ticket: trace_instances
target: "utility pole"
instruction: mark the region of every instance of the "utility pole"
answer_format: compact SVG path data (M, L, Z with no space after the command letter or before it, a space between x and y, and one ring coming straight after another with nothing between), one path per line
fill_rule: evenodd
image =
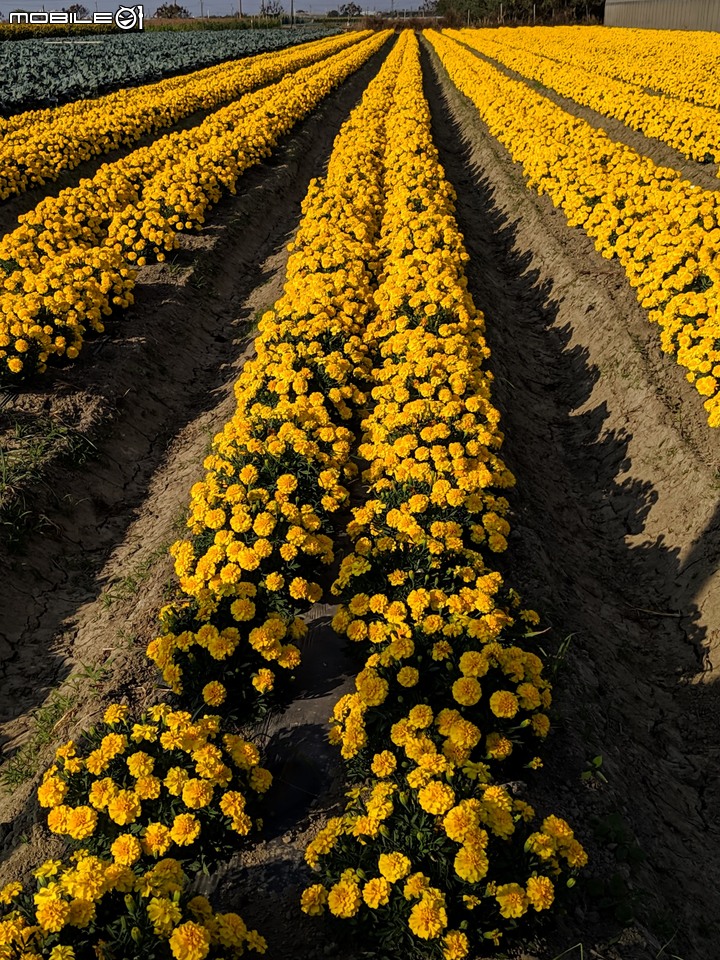
M200 13L201 19L204 17L203 0L200 0Z
M534 26L536 22L536 5L537 4L533 3L533 22Z
M291 26L294 25L294 0L290 0L290 14Z

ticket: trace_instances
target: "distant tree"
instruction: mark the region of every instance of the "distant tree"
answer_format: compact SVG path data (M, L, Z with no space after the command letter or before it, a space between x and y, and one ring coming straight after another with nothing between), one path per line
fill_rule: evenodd
M438 9L438 0L424 0L418 11L420 16L436 16Z
M285 13L284 8L280 0L261 0L260 11L261 16L270 17L280 17Z
M156 18L169 19L190 19L191 15L188 9L176 3L164 3L157 8L153 16Z
M90 11L82 3L74 3L64 10L64 12L75 14L78 19L88 19L90 16Z
M362 15L362 8L356 2L349 2L340 6L339 12L342 17L346 17L350 18Z
M338 18L340 13L336 10L331 10L326 13L326 17L329 18Z

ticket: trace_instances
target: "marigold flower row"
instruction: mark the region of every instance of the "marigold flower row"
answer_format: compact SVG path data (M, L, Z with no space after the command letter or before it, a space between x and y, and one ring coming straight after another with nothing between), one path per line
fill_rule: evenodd
M615 118L648 136L666 143L688 158L701 162L720 162L720 113L717 109L695 104L669 96L648 93L645 88L596 73L593 68L549 58L541 47L538 53L509 44L496 41L497 31L464 30L454 36L469 46L532 80L606 116ZM573 56L572 41L566 50L565 56Z
M653 29L559 26L548 28L534 27L500 28L497 32L499 42L515 45L538 53L542 51L559 62L566 62L571 49L573 62L602 75L626 81L642 88L664 93L680 99L720 109L720 93L715 74L717 61L720 56L720 39L715 31L661 30Z
M257 355L246 364L235 388L238 409L215 440L204 480L193 487L189 522L192 538L174 544L173 553L184 598L163 612L167 630L147 650L176 694L188 696L248 713L266 701L280 675L288 676L300 661L297 643L308 630L300 617L324 592L316 573L334 561L334 516L349 500L345 483L357 474L351 456L359 410L366 399L360 385L367 374L367 353L363 339L372 304L370 294L379 228L380 160L366 148L384 116L383 109L397 73L403 40L393 51L336 140L326 179L312 183L303 205L303 218L291 249L284 295L262 319L255 343ZM198 680L212 677L213 684L201 688Z
M259 87L279 80L283 75L340 50L362 39L361 33L307 43L295 50L272 52L242 60L215 66L183 76L172 78L137 88L130 88L93 100L80 100L58 108L22 113L0 122L0 201L36 186L57 179L63 170L73 169L86 160L135 143L144 136L169 127L196 111L215 109Z
M661 167L582 120L574 117L518 80L513 80L457 43L451 30L446 36L430 30L426 34L454 83L472 102L490 131L522 166L528 187L549 195L554 205L562 208L570 226L582 226L605 259L618 258L650 321L661 326L661 348L687 370L687 378L703 397L710 427L720 426L720 257L720 199L716 191L706 191L683 180L675 169Z
M290 669L297 661L297 647L281 640L297 638L306 629L297 614L317 597L320 585L299 575L333 559L332 516L348 497L340 481L355 474L349 456L353 435L348 428L365 398L355 383L367 374L361 334L368 314L366 293L379 225L377 197L380 162L369 155L348 166L352 153L335 150L326 182L311 185L290 260L285 295L262 320L255 359L250 361L237 385L238 412L216 441L204 481L193 489L191 528L196 536L174 548L187 598L162 612L165 623L193 616L198 633L161 637L149 650L158 662L168 653L187 669L185 674L165 672L183 706L226 706L247 720L257 701L267 700L275 669ZM265 941L235 914L214 914L206 898L191 895L188 882L197 870L211 868L258 825L259 799L272 782L253 743L222 731L221 719L159 705L137 720L121 705L108 708L101 726L61 747L39 790L40 805L49 809L48 826L77 849L69 861L48 861L36 872L36 893L12 883L1 891L0 958L72 960L101 947L108 960L152 955L185 960L239 956L247 949L264 952ZM379 114L373 91L391 86L400 64L394 51L343 132L350 146ZM355 196L354 216L349 216L348 195Z
M533 830L534 810L494 780L540 763L534 752L549 728L550 687L524 634L538 615L524 610L493 567L492 556L505 548L507 502L501 493L515 481L497 454L502 438L491 399L483 321L467 291L463 265L468 258L453 215L454 192L444 176L431 136L429 110L423 95L417 40L408 43L386 124L380 271L374 299L377 311L365 335L373 363L370 378L372 403L361 447L369 498L347 527L354 551L343 560L333 591L343 600L332 626L371 650L353 691L335 707L332 739L339 744L355 786L345 813L330 820L308 847L306 858L323 879L305 890L301 905L308 914L330 913L358 924L359 937L387 954L460 960L502 937L523 915L549 909L564 873L585 863L585 853L565 821L551 815Z
M169 135L113 164L104 166L93 179L45 200L22 218L19 228L0 242L0 378L44 371L50 356L76 358L88 328L102 332L104 317L132 303L137 265L143 265L150 254L161 260L178 245L178 232L201 227L208 209L227 191L234 192L237 180L246 169L268 156L281 137L384 44L387 32L375 35L212 114L203 124L193 130Z

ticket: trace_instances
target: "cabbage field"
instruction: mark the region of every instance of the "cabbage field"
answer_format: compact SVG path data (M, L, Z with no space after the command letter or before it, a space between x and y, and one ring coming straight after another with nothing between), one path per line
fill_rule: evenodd
M92 96L119 87L150 82L231 59L283 48L332 34L333 30L322 26L309 26L292 31L274 29L210 32L150 32L139 34L103 34L61 41L34 39L0 43L0 117L34 107L41 107Z

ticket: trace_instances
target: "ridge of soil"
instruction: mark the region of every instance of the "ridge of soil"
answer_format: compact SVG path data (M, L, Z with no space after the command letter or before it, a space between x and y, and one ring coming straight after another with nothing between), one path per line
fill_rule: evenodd
M252 346L252 318L273 303L283 290L287 243L300 218L300 206L311 178L322 174L337 131L388 51L387 45L325 100L268 162L244 176L239 197L228 197L201 235L187 238L175 262L144 269L137 304L104 335L89 342L79 364L53 372L35 387L17 396L12 416L28 419L49 415L75 425L96 447L96 456L80 470L58 461L49 464L34 496L32 508L47 515L44 529L28 536L19 555L0 548L4 593L0 611L0 741L7 755L26 741L35 709L80 665L108 667L103 696L84 700L56 725L58 742L99 710L98 700L122 696L139 708L157 686L156 675L144 656L145 645L153 637L171 569L166 547L178 536L191 484L202 475L202 461L210 440L236 409L232 387ZM0 798L0 856L19 845L37 816L30 783Z
M566 816L591 854L589 869L604 894L579 896L574 913L558 922L539 955L552 956L582 944L592 957L655 960L663 951L700 960L715 960L720 939L720 828L714 813L720 800L718 721L720 714L720 575L719 435L707 428L701 403L677 366L661 353L657 337L618 264L602 259L580 228L570 228L549 200L526 190L521 169L491 135L472 104L454 86L426 42L421 52L435 140L448 176L458 194L456 215L471 257L468 268L469 289L486 318L496 401L506 430L504 458L517 477L505 574L552 628L553 644L570 635L574 638L556 683L552 733L545 755L545 767L527 795L531 803ZM581 776L594 756L603 756L603 778ZM598 908L603 896L610 912Z
M609 138L622 143L644 156L648 157L657 165L678 170L685 179L705 190L716 191L720 189L720 181L713 171L719 169L716 163L704 164L686 157L672 146L633 129L620 120L605 115L570 98L564 96L538 82L531 79L489 56L463 43L463 47L507 76L523 83L567 112L597 128L604 130Z

